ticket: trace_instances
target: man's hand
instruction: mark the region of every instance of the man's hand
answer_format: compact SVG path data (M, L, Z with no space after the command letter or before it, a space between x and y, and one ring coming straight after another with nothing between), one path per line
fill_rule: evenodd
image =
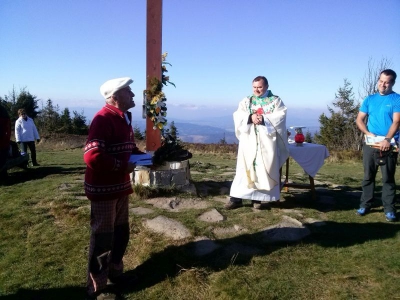
M136 167L136 164L132 163L133 162L128 162L127 168L126 169L126 173L132 173Z
M40 139L37 139L37 143L41 142L40 141Z
M385 139L381 141L382 142L377 143L379 147L380 150L382 151L386 151L390 150L390 146L391 146L390 142Z

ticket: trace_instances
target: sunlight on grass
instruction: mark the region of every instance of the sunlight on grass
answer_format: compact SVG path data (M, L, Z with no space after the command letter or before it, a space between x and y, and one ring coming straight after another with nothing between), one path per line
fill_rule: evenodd
M135 185L130 201L130 208L143 207L153 209L148 215L130 215L131 239L124 259L126 270L141 275L138 285L124 292L127 299L393 299L397 294L397 286L400 275L400 227L398 223L390 224L384 221L381 203L377 201L371 213L361 218L353 213L359 204L360 186L363 174L361 160L354 160L354 154L335 154L337 159L327 160L316 177L318 200L312 200L310 191L291 189L282 195L281 203L271 203L266 210L253 211L250 201L244 201L244 207L231 211L224 210L222 199L227 198L235 170L237 145L199 145L191 144L187 147L194 154L190 162L192 182L199 191L208 190L199 196L181 193L173 187L165 189ZM48 146L38 149L40 167L24 170L16 168L10 171L11 185L1 187L0 200L0 297L11 299L81 299L84 292L89 236L90 202L84 197L83 182L85 167L82 157L81 141L76 141L70 148L59 142L56 150ZM279 223L285 215L304 223L310 218L324 222L321 226L307 225L312 234L297 243L265 243L260 238L260 232L269 226ZM188 228L192 236L183 240L175 240L149 230L142 222L160 215L179 221ZM189 199L195 198L206 203L206 208L169 211L149 204L146 200L154 197ZM193 245L195 237L206 237L218 245L215 251L203 256L194 255ZM307 183L308 175L292 160L289 179L296 182ZM209 223L199 220L199 216L214 208L226 218L223 222ZM377 190L381 187L378 173ZM246 247L249 252L237 250ZM400 182L399 171L395 179Z

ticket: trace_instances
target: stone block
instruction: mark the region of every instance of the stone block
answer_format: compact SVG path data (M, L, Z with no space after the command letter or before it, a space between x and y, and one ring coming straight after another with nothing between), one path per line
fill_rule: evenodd
M149 186L150 184L150 175L149 170L141 169L140 170L136 170L135 169L133 182L136 184L144 185L145 186Z
M171 184L173 185L177 185L177 186L189 184L189 180L188 180L186 172L184 170L179 172L175 172L175 169L172 173L171 180Z
M166 164L152 169L145 167L141 166L136 168L134 172L131 175L131 179L134 184L139 184L147 186L160 186L158 187L166 186L164 187L173 186L180 188L190 184L190 167L188 161L183 161L179 162L166 162Z

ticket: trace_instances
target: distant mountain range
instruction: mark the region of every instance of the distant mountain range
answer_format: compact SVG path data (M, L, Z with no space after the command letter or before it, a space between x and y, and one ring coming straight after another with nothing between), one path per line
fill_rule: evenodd
M239 143L234 133L234 124L232 115L227 115L229 116L213 117L193 120L169 119L168 120L169 125L173 120L177 129L179 138L184 142L197 143L219 143L223 138L228 144ZM292 126L305 126L304 133L308 131L313 135L319 131L319 127L318 118L322 112L320 112L305 109L305 111L300 110L292 111L292 116L289 115L287 121L287 127L294 135L294 131L289 128ZM145 119L141 119L137 121L134 121L133 126L138 126L142 132L145 130Z

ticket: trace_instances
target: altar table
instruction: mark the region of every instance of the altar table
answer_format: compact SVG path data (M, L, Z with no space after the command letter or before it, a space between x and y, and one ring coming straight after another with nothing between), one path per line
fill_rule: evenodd
M288 179L289 175L289 157L286 161L286 169L285 178L283 184L283 188L284 186L287 193L289 187L309 189L312 191L313 199L316 199L315 187L314 182L314 178L317 173L324 163L324 161L329 155L328 149L323 145L308 143L304 143L300 146L297 146L296 143L289 143L289 156L293 158L303 169L307 173L309 177L309 184L301 184L289 183Z

